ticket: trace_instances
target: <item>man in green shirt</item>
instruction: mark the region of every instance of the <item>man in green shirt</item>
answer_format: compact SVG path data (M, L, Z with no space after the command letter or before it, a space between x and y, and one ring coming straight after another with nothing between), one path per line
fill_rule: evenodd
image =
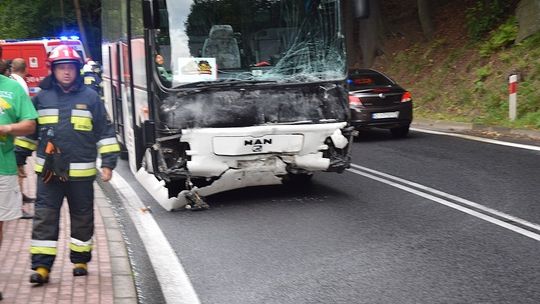
M14 136L20 136L27 135L35 132L36 125L35 120L38 115L30 99L18 82L3 75L0 75L0 244L1 246L3 231L3 221L18 219L22 216L21 207L22 199L18 183L17 166L14 150Z

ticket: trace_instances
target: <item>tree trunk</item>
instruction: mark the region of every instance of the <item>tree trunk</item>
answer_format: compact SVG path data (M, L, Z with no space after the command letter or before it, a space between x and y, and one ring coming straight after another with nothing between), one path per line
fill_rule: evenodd
M361 49L362 55L361 67L369 68L373 66L376 56L384 53L383 48L383 23L379 1L377 0L370 0L370 14L369 18L360 20L358 24L359 27L357 39Z
M419 0L417 1L418 9L418 13L420 22L424 35L428 41L432 40L434 36L434 31L435 31L432 19L430 5L430 1L428 0Z
M60 0L60 6L62 22L62 33L63 35L66 29L65 24L64 4L64 0Z
M353 12L354 8L353 1L351 0L342 1L343 5L344 18L345 36L346 46L348 67L356 67L359 63L359 49L360 47L356 38L355 34L355 30L357 22Z
M80 4L79 0L74 0L73 2L78 24L80 35L84 50L85 50L86 56L90 57L90 54L88 50L88 44L87 42L85 29L81 13ZM83 61L87 60L83 57Z

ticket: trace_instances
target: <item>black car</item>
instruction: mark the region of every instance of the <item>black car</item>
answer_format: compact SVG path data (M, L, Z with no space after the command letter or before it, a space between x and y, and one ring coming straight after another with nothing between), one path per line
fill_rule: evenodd
M413 118L413 110L411 93L400 86L394 81L387 76L373 69L356 69L350 71L348 80L349 98L349 106L351 110L351 124L358 130L373 128L382 128L389 129L394 137L406 137Z

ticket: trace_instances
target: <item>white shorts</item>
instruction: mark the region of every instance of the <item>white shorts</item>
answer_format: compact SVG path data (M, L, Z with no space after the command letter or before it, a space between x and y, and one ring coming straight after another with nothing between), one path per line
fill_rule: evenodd
M22 215L22 196L19 188L17 175L0 175L0 221L5 221L19 219Z

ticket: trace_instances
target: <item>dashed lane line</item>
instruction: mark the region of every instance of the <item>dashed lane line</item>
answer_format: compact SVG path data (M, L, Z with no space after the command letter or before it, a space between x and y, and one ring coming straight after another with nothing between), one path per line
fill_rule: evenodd
M535 231L540 232L540 226L522 219L512 216L491 208L443 192L426 186L371 169L354 164L350 164L354 169L347 169L349 172L363 176L397 188L430 200L465 213L507 229L536 240L540 242L540 234L526 229L495 217L496 216L516 223ZM464 204L465 206L452 202L448 199ZM474 210L473 207L483 211L481 212ZM441 196L443 196L438 198L435 194Z

